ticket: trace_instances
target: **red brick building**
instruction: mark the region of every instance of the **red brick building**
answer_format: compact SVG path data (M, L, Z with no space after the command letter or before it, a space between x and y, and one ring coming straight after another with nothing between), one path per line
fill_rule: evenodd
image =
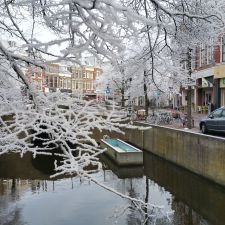
M196 81L193 87L192 100L193 110L198 111L200 107L208 106L208 103L213 103L215 109L225 104L225 36L221 35L217 40L208 45L201 45L195 48L193 53L192 70L192 78ZM187 103L186 98L186 90L182 88L182 104L184 107Z
M95 67L87 66L83 67L77 66L69 66L61 64L55 64L51 64L47 66L45 70L34 66L28 66L26 73L29 78L33 80L35 85L38 90L45 92L53 92L57 91L73 93L81 94L83 96L89 99L97 98L96 87L96 80L102 73L102 69L99 67Z

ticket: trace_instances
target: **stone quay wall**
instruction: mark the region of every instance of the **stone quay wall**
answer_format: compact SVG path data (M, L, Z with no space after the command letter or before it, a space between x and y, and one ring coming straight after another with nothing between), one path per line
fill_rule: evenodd
M180 130L159 126L152 126L152 128L147 130L142 131L138 129L126 130L126 137L130 143L146 151L150 152L163 158L187 169L195 173L211 180L221 185L225 186L225 138L215 137L213 136L194 133L190 131Z

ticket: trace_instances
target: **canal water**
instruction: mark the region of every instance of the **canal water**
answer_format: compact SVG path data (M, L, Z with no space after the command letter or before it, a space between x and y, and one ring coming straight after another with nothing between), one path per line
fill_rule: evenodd
M33 159L29 154L22 158L15 154L5 155L0 157L0 225L106 225L110 224L129 225L137 225L141 224L144 218L138 209L134 209L131 202L116 195L92 183L73 177L61 178L57 180L52 180L48 178L52 172L53 166L53 160L44 156ZM210 182L198 176L161 159L149 153L144 152L144 167L119 167L107 158L103 156L101 160L103 164L103 170L93 175L98 181L132 197L141 199L155 205L164 207L160 212L149 212L154 216L149 219L148 224L153 224L154 220L156 225L225 225L225 189Z

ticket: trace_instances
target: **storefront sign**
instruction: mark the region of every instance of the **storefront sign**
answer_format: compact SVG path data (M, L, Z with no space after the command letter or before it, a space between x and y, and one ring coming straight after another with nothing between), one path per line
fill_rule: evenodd
M221 78L220 81L220 88L225 88L225 78Z
M110 94L110 89L107 85L106 92L105 90L106 94Z

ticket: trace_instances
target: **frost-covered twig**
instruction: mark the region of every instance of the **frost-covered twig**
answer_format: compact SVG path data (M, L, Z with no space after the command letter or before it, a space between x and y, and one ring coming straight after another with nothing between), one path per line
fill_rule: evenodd
M117 219L122 215L129 209L132 208L138 211L139 212L142 219L140 224L155 224L156 221L158 217L163 217L167 220L170 221L170 216L173 212L164 212L164 206L155 205L145 201L139 198L131 197L116 190L101 182L100 182L90 174L89 174L85 172L81 174L81 178L90 181L107 190L129 201L130 202L130 206L125 207L117 213L112 216L116 218L114 219Z

